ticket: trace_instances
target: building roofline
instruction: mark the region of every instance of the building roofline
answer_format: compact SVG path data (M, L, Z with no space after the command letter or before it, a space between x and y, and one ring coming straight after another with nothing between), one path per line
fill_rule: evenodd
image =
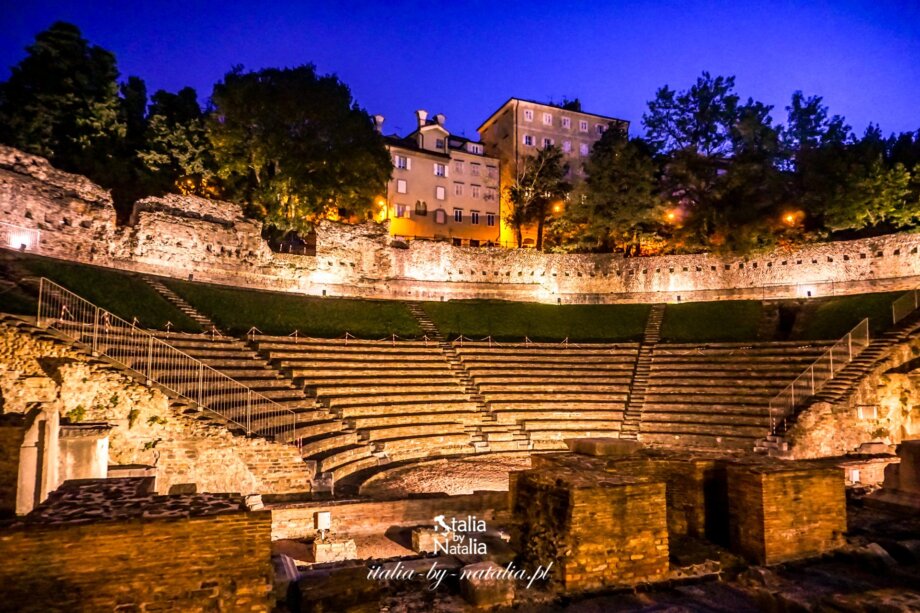
M477 132L480 132L495 119L500 112L513 101L524 102L558 110L560 111L590 116L623 123L629 124L629 120L599 114L582 111L577 111L566 109L546 103L524 98L510 97L477 128Z

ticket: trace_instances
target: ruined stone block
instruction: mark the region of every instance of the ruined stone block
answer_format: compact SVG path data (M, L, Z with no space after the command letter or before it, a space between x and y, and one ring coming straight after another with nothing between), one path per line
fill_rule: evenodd
M336 562L355 559L357 558L357 550L355 541L351 539L338 541L334 540L320 541L314 541L312 547L314 562L317 563Z
M531 571L553 564L550 580L570 592L640 584L662 580L669 570L665 491L665 484L640 477L628 477L584 468L569 467L561 469L541 468L520 473L514 507L514 515L520 526L518 547L524 567Z
M514 579L500 578L499 574L505 569L491 560L463 566L460 575L460 588L461 594L466 601L475 607L489 609L493 607L503 607L512 605L514 597Z
M430 527L418 527L413 529L411 534L413 551L420 553L431 553L437 551L435 546L436 542L442 544L449 542L453 539L453 532L438 531Z
M727 478L730 526L730 545L733 551L756 563L773 564L816 556L840 547L847 527L844 477L838 467L791 461L776 461L754 464L730 464L727 468Z
M617 456L626 456L637 452L643 448L642 443L634 440L611 438L590 437L588 438L581 438L565 439L565 443L571 452L591 456L602 456L606 457Z

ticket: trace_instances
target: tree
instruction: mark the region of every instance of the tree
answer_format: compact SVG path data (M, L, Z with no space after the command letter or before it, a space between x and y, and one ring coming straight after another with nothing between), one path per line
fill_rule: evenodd
M612 251L618 247L638 255L643 234L651 233L660 225L664 215L663 204L658 192L657 169L646 142L637 139L629 140L620 130L607 130L593 147L585 168L587 175L583 190L567 208L565 216L580 228L580 241L591 250Z
M561 149L555 146L547 146L532 156L526 157L523 161L516 181L507 188L509 201L511 206L505 221L515 229L518 249L522 246L522 228L525 224L537 222L537 239L535 247L540 251L543 247L543 235L546 221L556 203L563 201L571 190L571 186L565 179L568 172L568 165L564 163Z
M143 148L136 153L144 166L156 179L157 189L161 191L177 190L183 193L204 196L215 196L219 191L215 183L215 167L205 125L205 116L198 103L196 91L188 86L175 94L160 90L152 96Z
M248 206L249 212L282 229L306 230L318 219L346 215L364 216L371 212L375 196L385 189L392 167L381 137L374 129L369 115L354 103L349 89L333 75L318 76L312 64L290 69L267 69L248 73L237 67L215 85L212 97L213 111L207 123L218 175L223 180L227 196Z
M27 48L28 55L13 69L9 80L0 85L0 138L5 143L34 154L46 157L56 166L68 171L84 174L110 188L115 181L114 154L125 135L126 127L120 112L115 58L111 53L86 41L77 27L69 23L58 22L36 36L35 42Z
M880 156L866 169L851 173L846 181L839 185L827 204L825 211L825 222L830 230L863 229L887 224L894 228L908 227L920 223L920 207L911 185L912 179L911 174L900 162L888 169Z
M662 166L662 195L680 212L673 231L672 248L688 249L722 247L747 249L771 241L772 225L763 221L772 214L786 195L785 181L778 168L782 150L779 133L770 116L772 108L750 98L743 104L734 90L734 77L713 77L705 71L688 90L677 92L666 86L658 90L643 118L650 143L660 157Z

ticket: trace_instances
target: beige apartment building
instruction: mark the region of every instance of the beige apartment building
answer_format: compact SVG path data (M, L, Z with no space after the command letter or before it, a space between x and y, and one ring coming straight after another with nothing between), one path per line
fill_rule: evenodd
M610 117L517 98L510 98L479 127L478 131L486 153L500 161L501 229L501 244L505 246L515 246L514 231L503 222L505 213L510 207L506 197L506 188L514 182L523 168L523 160L543 147L554 145L561 149L570 167L570 181L575 185L584 178L583 164L590 154L593 145L607 129L617 129L627 133L629 125L627 121ZM535 245L536 226L523 229L524 246Z
M390 219L390 234L408 239L419 238L449 240L456 245L480 246L499 243L500 227L499 163L496 158L484 155L483 144L450 133L446 128L444 115L438 114L429 120L427 111L419 110L416 114L418 128L406 137L395 135L384 137L394 168L392 178L388 184L386 198L381 204L380 218ZM378 115L375 119L378 130L382 130L383 117Z

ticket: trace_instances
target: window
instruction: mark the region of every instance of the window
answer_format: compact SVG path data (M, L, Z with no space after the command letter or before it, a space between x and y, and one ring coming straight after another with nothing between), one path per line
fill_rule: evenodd
M447 170L445 164L441 163L434 163L434 175L441 177L447 177Z
M395 213L395 217L400 218L409 218L410 216L409 206L402 204L396 204Z
M549 138L544 138L543 141L543 146L544 148L551 147L553 144L553 139Z
M595 134L602 135L606 129L606 127L602 124L596 124L595 128L596 132L597 133Z
M406 170L410 168L410 161L407 156L399 155L395 155L395 168L400 169Z
M490 166L487 166L487 174L488 178L493 179L497 179L498 177L498 170L496 166Z
M563 117L561 120L561 124L563 128L568 129L571 127L571 119L567 117Z
M471 176L480 176L481 174L481 164L475 163L471 163L470 168L470 172Z
M589 151L588 145L584 143L581 143L579 147L580 154L583 156L587 156Z
M463 184L461 183L454 183L454 195L457 196L462 196L463 194Z
M407 184L406 180L401 179L397 179L397 193L399 193L403 194L407 193Z
M552 114L548 113L543 113L543 124L546 125L552 125Z
M567 153L571 152L572 147L571 145L571 141L567 140L563 142L562 148L563 152Z
M524 120L529 122L533 120L533 110L525 109L524 112Z
M438 209L434 211L434 223L442 225L447 223L447 218L445 209Z
M479 215L480 215L478 211L471 211L471 224L476 225L480 224L479 223Z
M493 213L487 213L487 226L491 227L495 226L495 214Z
M455 173L458 174L463 174L464 172L464 161L462 160L456 160L454 161L454 165Z
M445 140L441 138L437 138L435 142L435 147L438 149L443 150L445 146Z
M445 200L446 196L446 191L444 187L442 186L437 186L436 189L436 199L439 200Z
M458 208L453 208L454 214L454 221L460 223L458 222L462 222L463 218L463 210Z
M483 152L483 146L480 144L468 143L468 152L481 155Z
M588 122L582 119L579 123L579 128L581 132L588 132Z
M427 216L427 206L426 202L422 201L417 201L415 205L415 214L418 216Z
M484 196L484 200L489 201L493 201L496 199L497 193L494 188L486 188Z
M533 146L534 144L534 137L531 135L524 135L523 140L523 144L526 146Z
M471 196L478 199L480 196L480 186L478 185L472 185L471 188Z

